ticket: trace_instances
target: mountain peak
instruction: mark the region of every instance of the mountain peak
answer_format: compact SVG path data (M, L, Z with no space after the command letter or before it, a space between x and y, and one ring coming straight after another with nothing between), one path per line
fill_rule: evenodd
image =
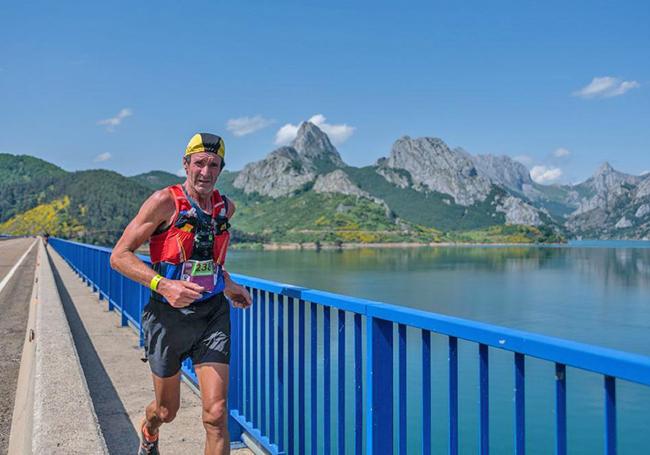
M322 150L327 151L334 149L334 147L331 143L328 136L317 126L313 123L309 121L305 121L300 124L296 136L291 144L299 153L303 153L307 148L311 149L317 147Z
M327 137L327 135L315 124L310 121L305 121L300 124L297 134L297 137L302 135L311 134L319 136L323 136Z
M594 175L595 176L606 175L616 171L614 169L610 164L610 163L606 161L597 169Z
M305 120L300 126L296 136L291 145L301 156L311 161L329 162L337 167L345 166L338 152L331 142L329 138L318 126L311 122Z
M476 167L468 155L450 150L442 139L431 137L422 137L414 139L403 136L394 143L389 157L380 164L384 167L408 171L414 183L419 186L426 187L433 191L450 195L455 199L456 204L468 206L477 201L484 201L491 189L490 181L477 173Z

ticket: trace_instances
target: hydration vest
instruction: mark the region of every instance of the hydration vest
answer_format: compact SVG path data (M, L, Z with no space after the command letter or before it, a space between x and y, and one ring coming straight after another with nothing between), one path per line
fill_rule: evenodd
M215 285L212 291L203 295L198 301L205 300L224 290L224 283L221 269L224 263L230 238L228 218L227 217L228 203L227 199L222 197L218 191L214 190L211 197L212 211L211 215L206 214L186 193L182 185L178 184L168 187L175 199L175 214L174 219L170 227L151 236L149 247L153 270L165 277L171 279L179 279L184 261L192 260L207 260L212 259L216 268L215 275ZM165 300L159 293L151 293L159 300Z

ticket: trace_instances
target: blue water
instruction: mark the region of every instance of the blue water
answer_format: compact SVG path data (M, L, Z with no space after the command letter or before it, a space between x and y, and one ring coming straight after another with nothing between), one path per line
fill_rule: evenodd
M288 283L396 304L642 354L650 356L650 242L619 242L581 241L558 247L452 247L397 249L366 249L335 251L233 251L229 259L231 271ZM570 453L603 453L603 407L602 380L601 376L570 370L567 375ZM527 358L526 368L527 444L528 453L553 453L553 364ZM513 388L512 355L492 349L490 353L491 450L495 453L512 453ZM650 389L618 381L619 453L645 453L650 444ZM461 453L475 453L477 448L478 370L475 344L460 342L460 435ZM446 338L434 335L432 341L433 453L446 451L447 400ZM407 373L409 426L408 443L409 453L419 453L422 433L420 403L421 371L419 332L410 329ZM332 317L332 352L336 351L335 336L336 322ZM350 410L346 408L347 421L352 423ZM351 383L352 364L346 369ZM333 419L333 438L336 434L336 423ZM336 415L335 399L331 407Z

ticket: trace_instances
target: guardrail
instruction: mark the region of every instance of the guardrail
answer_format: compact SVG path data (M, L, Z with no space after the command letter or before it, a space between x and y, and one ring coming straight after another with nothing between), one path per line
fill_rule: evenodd
M603 429L605 454L615 454L617 449L616 386L617 378L650 387L650 357L642 356L457 318L233 274L235 280L249 289L255 302L251 310L231 310L232 343L229 404L233 439L244 430L271 453L391 453L393 448L400 454L406 454L410 428L407 424L407 328L418 330L421 365L421 453L428 454L432 451L431 333L447 337L447 444L450 455L459 453L459 340L475 344L478 354L479 385L478 416L479 453L488 454L490 445L489 408L489 350L511 351L514 375L514 452L523 455L526 450L526 425L525 374L526 356L552 362L555 369L555 454L567 454L567 366L602 375L605 414ZM109 267L110 249L52 239L50 243L108 304L109 308L121 312L123 325L132 325L141 335L140 314L148 298L148 289L121 276ZM190 362L183 364L183 373L196 383ZM333 403L338 414L333 416ZM336 392L331 394L335 382Z

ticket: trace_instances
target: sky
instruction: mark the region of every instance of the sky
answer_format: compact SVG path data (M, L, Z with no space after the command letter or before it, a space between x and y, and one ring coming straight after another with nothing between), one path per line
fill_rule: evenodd
M0 153L35 155L69 170L106 168L129 176L156 169L177 173L181 167L182 152L193 133L201 131L219 134L225 139L227 169L238 170L291 140L300 122L311 119L330 135L345 162L356 167L370 165L389 154L394 141L403 135L440 137L451 147L461 147L473 154L506 154L526 164L540 183L573 183L586 179L605 160L623 172L642 174L650 168L650 1L438 2L191 1L65 2L0 2Z

